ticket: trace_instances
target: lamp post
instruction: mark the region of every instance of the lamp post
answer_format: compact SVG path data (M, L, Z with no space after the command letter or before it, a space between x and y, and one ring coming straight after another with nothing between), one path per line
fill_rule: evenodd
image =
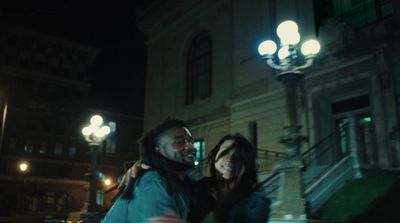
M303 194L301 170L303 167L300 151L302 143L306 140L306 137L301 135L300 131L301 127L298 122L297 116L296 99L298 84L304 76L302 70L311 66L314 58L320 50L320 46L317 40L311 40L305 41L300 48L299 44L301 38L297 25L294 21L288 20L281 23L277 28L277 34L280 40L280 46L279 51L276 43L271 40L263 41L258 48L259 53L269 66L277 71L276 79L283 83L285 87L286 113L286 122L284 128L285 132L279 141L286 146L289 157L285 160L279 162L276 168L281 171L281 185L276 208L272 214L272 216L280 219L291 220L295 222L304 222L306 218L305 205L305 200Z
M29 172L30 170L30 166L29 162L22 160L24 161L19 161L17 164L17 170L20 174L22 178L22 189L21 200L17 201L20 203L20 210L23 214L27 209L26 194L26 176Z
M86 126L82 129L82 133L86 142L89 144L91 152L91 160L89 169L88 173L89 179L89 191L87 209L88 212L97 212L98 206L96 200L96 196L98 188L98 184L97 169L96 167L97 163L97 151L101 144L109 133L110 133L110 129L108 125L103 125L103 118L99 115L93 115L90 120L90 125Z

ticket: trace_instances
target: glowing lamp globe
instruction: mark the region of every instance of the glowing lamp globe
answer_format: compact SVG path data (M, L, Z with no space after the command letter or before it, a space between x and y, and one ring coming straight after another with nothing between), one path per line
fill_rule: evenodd
M320 45L318 41L316 40L309 40L305 42L304 42L302 46L301 45L301 50L302 54L306 56L318 54L320 50Z
M99 115L95 115L91 117L90 122L92 125L99 126L103 124L103 118Z
M298 33L298 26L294 21L290 20L286 20L278 25L277 30L277 34L280 39L285 38L285 36L290 36L296 33Z
M299 43L300 42L300 38L301 38L299 33L298 32L294 32L296 33L287 34L280 38L282 45L295 45Z
M277 50L277 46L275 42L271 40L266 40L261 43L258 48L258 51L261 56L269 55L273 55L276 51Z
M278 58L282 60L283 59L287 58L290 54L289 52L289 48L286 46L285 46L281 48L280 49L278 52Z
M104 180L104 184L107 186L111 185L112 182L111 179L107 178Z
M81 131L84 136L88 136L93 133L93 131L92 126L87 126L83 128L82 131Z
M18 167L21 172L25 172L28 171L29 166L27 162L23 161L24 162L20 162L18 165Z

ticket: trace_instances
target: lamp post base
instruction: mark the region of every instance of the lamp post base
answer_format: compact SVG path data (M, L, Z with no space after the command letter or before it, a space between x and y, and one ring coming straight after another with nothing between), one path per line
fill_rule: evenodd
M271 217L268 221L268 223L306 223L309 221L306 218L302 219L298 218L300 219L294 219L290 217L292 216L287 216L287 218L277 218Z
M301 169L303 168L303 164L300 157L294 157L289 159L280 161L276 168L282 173L281 178L280 190L278 195L278 199L272 215L273 218L291 220L306 220L306 202L303 196L302 183L302 176Z

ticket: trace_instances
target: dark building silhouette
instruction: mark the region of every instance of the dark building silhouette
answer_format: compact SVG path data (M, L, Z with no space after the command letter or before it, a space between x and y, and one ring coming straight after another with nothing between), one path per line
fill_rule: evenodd
M89 147L82 137L81 130L89 121L91 115L100 114L111 128L111 134L107 137L98 151L99 189L97 199L98 205L103 205L110 201L111 194L103 194L109 188L104 186L101 180L108 176L115 185L119 175L123 173L123 162L137 158L136 142L142 131L142 118L108 111L91 109L88 106L89 94L91 89L90 68L99 51L94 48L37 33L2 23L0 27L0 94L1 116L0 169L0 216L12 216L29 212L44 213L54 213L62 215L82 210L87 197L88 182L86 175L89 165ZM19 168L20 162L26 162L27 169L24 173Z

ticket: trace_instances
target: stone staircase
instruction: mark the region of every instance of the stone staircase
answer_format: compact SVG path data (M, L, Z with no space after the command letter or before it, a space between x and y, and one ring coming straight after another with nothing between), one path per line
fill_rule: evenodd
M361 177L357 155L357 147L352 141L348 141L350 146L344 153L340 154L337 151L342 151L340 137L344 132L349 130L351 125L347 123L340 128L336 130L307 151L301 155L305 166L302 176L304 194L306 201L307 217L318 217L318 212L321 208L347 181L359 178ZM267 196L272 202L272 212L274 212L274 207L276 203L278 196L280 184L280 173L266 172L261 172L258 174L259 182L265 181L262 188ZM327 222L319 220L313 222ZM348 140L356 140L349 137Z
M304 171L302 176L303 178L303 183L304 187L308 187L306 186L309 185L315 180L316 180L317 176L321 175L321 173L328 169L329 166L327 165L315 165L317 166L312 166Z

